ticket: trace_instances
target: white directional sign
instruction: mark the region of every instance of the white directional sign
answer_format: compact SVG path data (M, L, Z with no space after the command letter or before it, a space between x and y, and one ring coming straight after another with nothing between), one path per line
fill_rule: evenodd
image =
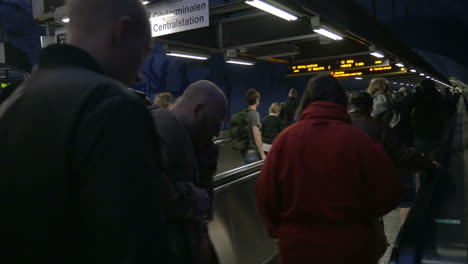
M198 28L209 26L209 5L208 0L181 0L177 1L168 1L160 4L148 6L148 15L151 21L152 37L155 37Z

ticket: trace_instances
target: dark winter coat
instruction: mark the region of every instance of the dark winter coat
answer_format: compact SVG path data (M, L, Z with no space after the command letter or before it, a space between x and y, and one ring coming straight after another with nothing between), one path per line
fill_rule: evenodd
M280 116L283 120L286 125L290 125L294 123L295 121L295 117L296 111L298 104L296 98L292 97L289 97L287 101L282 104L282 108L281 111Z
M5 264L16 263L46 263L51 264L74 263L168 263L164 220L161 208L162 179L158 162L157 144L151 116L140 99L120 83L105 76L92 57L80 49L66 45L53 45L43 50L40 56L39 66L30 79L19 87L0 108L0 219L0 262Z

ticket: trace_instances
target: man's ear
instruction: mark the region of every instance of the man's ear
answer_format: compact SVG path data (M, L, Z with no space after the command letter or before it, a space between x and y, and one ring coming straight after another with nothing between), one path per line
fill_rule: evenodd
M132 20L131 18L127 16L123 16L118 19L114 24L112 34L112 46L115 47L120 47L124 41L125 42L129 37L130 39L129 33L130 35L132 24L133 26Z

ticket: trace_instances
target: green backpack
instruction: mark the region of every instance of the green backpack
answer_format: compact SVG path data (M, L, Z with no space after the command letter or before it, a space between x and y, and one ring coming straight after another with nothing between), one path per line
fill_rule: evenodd
M242 152L248 150L249 138L249 131L247 127L247 122L246 120L249 109L247 108L235 114L231 117L230 124L231 124L230 133L232 141L232 149Z

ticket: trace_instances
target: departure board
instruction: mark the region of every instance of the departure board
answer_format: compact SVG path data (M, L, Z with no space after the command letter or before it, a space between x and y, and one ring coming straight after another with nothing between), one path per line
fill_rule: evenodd
M398 67L394 65L389 65L391 66L374 67L363 69L348 70L342 71L331 71L330 74L334 76L336 78L342 78L359 77L377 75L399 74L403 73L407 73L407 69L405 68Z
M336 71L341 70L360 69L373 67L377 67L390 66L390 62L389 59L377 59L369 55L360 56L337 59L317 60L319 61L314 62L299 64L295 64L290 67L289 75L295 75L312 74L322 72Z

